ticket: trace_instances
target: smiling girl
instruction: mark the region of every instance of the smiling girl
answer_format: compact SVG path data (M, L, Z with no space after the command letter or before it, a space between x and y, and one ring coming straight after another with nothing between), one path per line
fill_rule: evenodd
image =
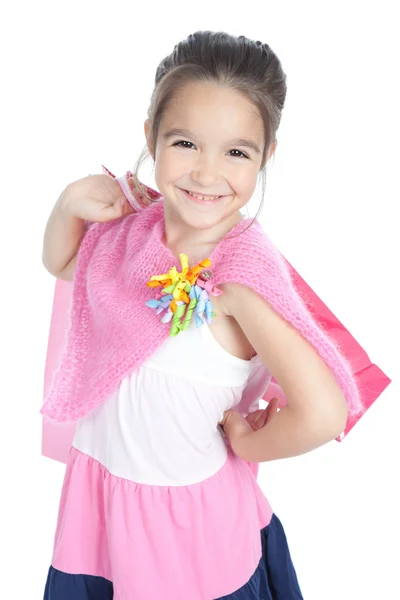
M266 165L278 146L276 138L286 94L286 78L277 56L266 43L202 30L181 41L156 69L155 86L144 128L147 144L133 171L118 179L108 174L90 176L69 184L59 198L46 226L43 256L45 267L56 277L74 282L70 327L62 359L41 413L55 422L77 422L77 427L67 464L53 553L44 600L222 600L300 600L302 595L282 525L256 481L257 463L304 454L336 438L344 430L348 414L360 411L360 399L352 372L344 357L311 316L292 283L281 256L255 219L244 218L241 212L254 193L260 176L265 180ZM284 391L289 404L278 412L275 398L264 412L258 404L274 376ZM158 193L140 183L137 171L148 153L154 162Z

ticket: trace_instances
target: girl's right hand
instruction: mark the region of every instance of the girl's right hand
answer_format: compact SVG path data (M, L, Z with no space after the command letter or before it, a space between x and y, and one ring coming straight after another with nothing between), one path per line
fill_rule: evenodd
M91 222L107 222L136 212L127 200L118 182L113 178L105 174L94 174L83 178L69 184L60 198L61 207L64 212L79 219Z

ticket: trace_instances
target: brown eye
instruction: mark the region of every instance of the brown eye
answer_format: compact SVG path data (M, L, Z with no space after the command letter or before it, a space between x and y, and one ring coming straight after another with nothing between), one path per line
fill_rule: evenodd
M185 140L181 140L179 141L174 143L173 146L176 146L189 149L190 146L194 146L194 144ZM243 152L238 150L238 149L234 149L228 152L236 152L239 154L232 157L236 158L244 158L249 159L249 157ZM183 146L183 144L188 144L188 146Z
M243 158L241 157L248 158L249 158L246 154L241 151L237 150L238 149L234 149L229 152L237 152L242 156L238 156L236 155L233 157Z
M180 140L182 141L179 141L173 144L173 146L177 146L187 148L187 146L179 146L182 144L189 144L191 146L195 145L190 142L184 140Z

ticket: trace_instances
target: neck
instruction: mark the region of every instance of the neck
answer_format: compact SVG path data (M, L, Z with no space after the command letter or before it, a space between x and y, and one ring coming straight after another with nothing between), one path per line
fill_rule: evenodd
M216 225L208 229L202 230L190 226L183 222L177 214L164 204L165 236L164 243L178 261L180 253L188 255L190 264L196 264L209 256L216 246L225 236L230 230L242 220L242 216L239 211L230 216Z

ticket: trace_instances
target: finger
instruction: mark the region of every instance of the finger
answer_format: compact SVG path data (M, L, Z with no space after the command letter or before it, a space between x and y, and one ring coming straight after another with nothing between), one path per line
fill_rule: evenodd
M259 419L264 412L264 409L260 409L252 412L247 415L246 420L252 427L255 432L259 427Z
M259 429L265 426L265 425L270 419L272 415L273 406L270 402L265 409L263 409L259 412L262 413L258 416L256 424L257 429Z
M110 221L135 212L135 211L127 200L124 196L120 196L113 204L107 204L101 203L99 214L99 218L95 220L97 220L105 222Z
M264 421L263 426L269 422L273 417L276 413L278 406L279 401L275 398L273 398L269 402L265 412Z
M122 216L123 214L123 207L121 207L121 203L117 201L113 204L104 206L102 210L102 214L103 214L106 220L110 220L118 218Z
M246 418L249 421L247 422L253 423L257 421L257 420L261 415L264 411L264 409L259 409L257 410L252 412L248 414Z
M247 435L249 433L254 431L251 425L242 417L240 413L232 409L227 416L226 420L224 424L224 430L226 434L231 441L243 435Z
M129 214L135 213L136 211L126 199L124 197L121 203L122 209L122 214L125 216Z
M264 413L261 418L260 421L261 421L260 426L260 427L264 427L269 420L270 420L271 416L270 406L268 406L264 411Z
M268 422L270 414L270 407L269 404L264 410L263 408L262 413L259 417L256 424L258 429L261 429Z
M269 404L270 408L272 413L275 413L277 411L279 404L279 400L276 398L272 398Z

